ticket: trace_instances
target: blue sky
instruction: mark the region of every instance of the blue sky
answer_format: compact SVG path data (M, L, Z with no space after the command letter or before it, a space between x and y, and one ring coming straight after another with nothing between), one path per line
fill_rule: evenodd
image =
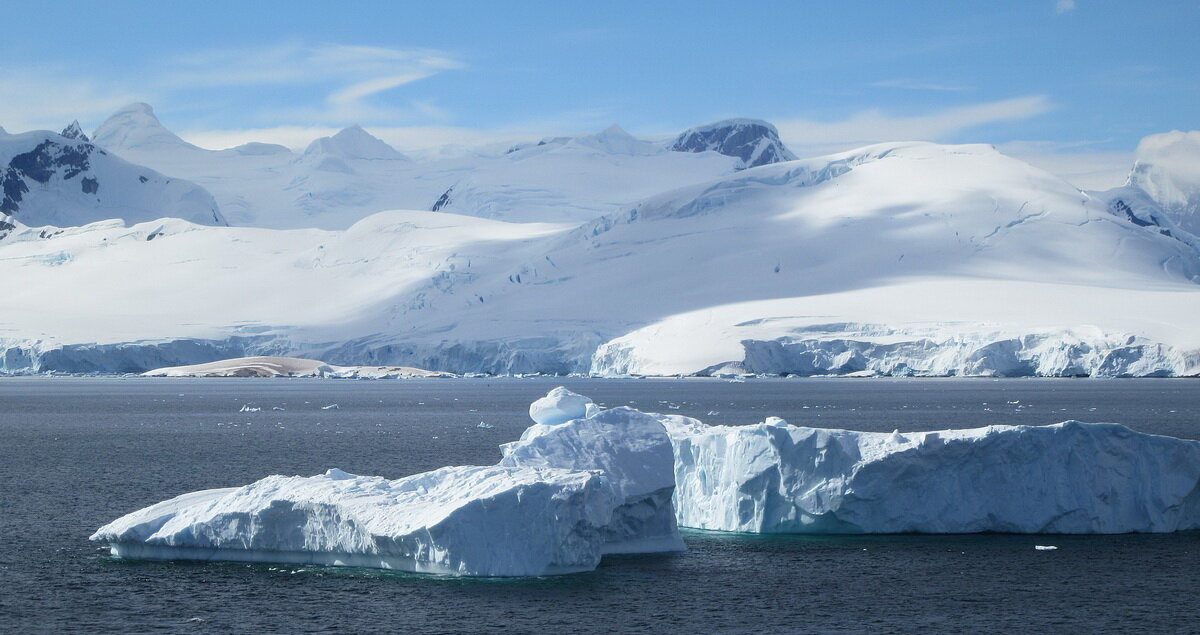
M133 100L150 102L168 127L207 146L222 146L257 138L296 145L328 131L359 122L402 148L488 141L597 130L615 121L636 135L659 135L730 115L770 119L802 154L896 139L997 143L1018 153L1075 156L1084 161L1126 156L1146 133L1198 127L1196 106L1200 91L1200 3L1189 1L1138 2L1049 0L974 2L938 2L328 2L219 2L5 3L5 37L0 39L0 124L10 131L63 125L76 117L90 130L116 107Z

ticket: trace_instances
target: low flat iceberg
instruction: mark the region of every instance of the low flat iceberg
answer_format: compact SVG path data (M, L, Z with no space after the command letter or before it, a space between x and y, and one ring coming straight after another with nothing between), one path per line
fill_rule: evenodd
M109 543L113 555L127 558L278 562L354 566L468 576L532 576L593 570L602 555L603 531L616 503L600 474L549 468L449 467L396 480L352 475L335 469L314 477L271 476L242 487L207 490L186 494L127 515L99 529L90 539Z
M1072 534L1163 532L1200 529L1200 442L1138 433L1118 424L1067 422L1045 426L994 426L978 429L907 433L877 433L792 426L777 417L751 426L708 426L687 417L661 416L675 445L675 507L680 525L700 529L761 533L971 533L986 532Z
M314 477L271 476L246 486L189 493L126 515L99 529L90 539L108 543L114 556L132 558L305 563L369 567L465 576L536 576L593 570L603 554L683 551L672 505L674 480L672 444L664 426L653 416L625 408L601 411L587 398L559 388L542 400L545 415L526 431L520 440L501 447L504 457L498 466L448 467L395 480L351 475L336 469Z

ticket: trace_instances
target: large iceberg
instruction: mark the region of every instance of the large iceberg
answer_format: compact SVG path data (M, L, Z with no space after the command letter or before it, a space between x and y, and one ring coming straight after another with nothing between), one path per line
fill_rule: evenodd
M752 533L1098 533L1165 532L1200 529L1200 442L1137 433L1121 425L1068 422L1047 426L1008 426L912 433L877 433L793 426L776 417L750 426L709 426L685 416L645 413L626 407L601 409L589 399L559 387L529 408L534 422L517 441L500 446L503 457L497 466L448 467L395 480L352 475L336 470L314 477L271 476L243 487L194 492L133 512L99 529L91 539L108 543L116 557L285 562L374 567L470 576L546 575L592 570L605 554L679 551L685 548L677 527Z
M109 544L114 556L130 558L282 562L371 567L467 576L535 576L592 570L607 553L642 553L684 550L672 506L674 478L672 442L656 417L625 408L601 411L590 400L560 388L538 402L545 408L531 410L536 422L518 441L502 446L504 458L498 466L448 467L395 480L347 474L336 469L314 477L271 476L246 486L189 493L126 515L99 529L91 538Z
M680 525L700 529L762 533L1098 533L1169 532L1200 528L1200 442L1137 433L1119 424L1089 424L1072 421L1046 426L992 426L978 429L907 433L877 433L792 426L777 417L751 426L708 426L687 417L663 416L675 444L675 505Z

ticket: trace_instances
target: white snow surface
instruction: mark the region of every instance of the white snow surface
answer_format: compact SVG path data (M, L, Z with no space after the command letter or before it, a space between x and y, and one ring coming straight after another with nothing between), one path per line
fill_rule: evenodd
M692 418L662 417L675 443L675 505L680 525L701 529L761 533L965 533L988 532L1089 534L1094 533L1164 532L1200 529L1200 442L1137 433L1119 424L1089 424L1072 421L1046 426L993 426L977 429L906 433L875 433L792 426L777 418L751 426L706 426Z

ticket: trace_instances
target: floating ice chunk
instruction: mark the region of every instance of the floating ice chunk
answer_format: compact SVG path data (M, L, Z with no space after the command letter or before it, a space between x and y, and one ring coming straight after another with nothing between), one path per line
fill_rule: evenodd
M1059 547L1052 545L1035 545L1035 550L1040 551L1048 551L1057 550Z
M503 457L499 465L512 466L564 468L571 470L597 470L605 476L620 504L607 527L605 553L641 553L685 550L678 531L672 501L674 486L674 459L671 440L658 418L627 407L597 411L585 418L574 417L561 423L558 416L543 419L554 423L533 425L525 431L519 441L501 445ZM590 400L557 387L540 402L553 400L557 405L569 399L580 409L596 409ZM556 406L558 414L566 410Z
M334 403L335 404L331 404L324 406L321 407L322 410L333 410L338 409L340 408L338 404Z
M585 417L597 412L598 408L591 399L573 392L561 386L552 390L545 396L535 401L530 405L529 412L531 418L538 424L549 426L559 425L568 421Z
M1200 528L1200 442L1137 433L1120 425L1067 422L1049 426L993 426L987 428L899 434L811 428L764 423L742 427L710 426L684 418L660 416L674 440L676 455L675 506L681 526L715 530L766 533L967 533L990 531L1016 533L1093 533L1168 532Z
M494 425L481 421L477 425L476 427L480 429L493 429Z
M248 404L244 404L238 412L259 412L263 409L260 407L253 407Z
M449 467L396 480L351 475L336 469L314 477L271 476L243 487L208 490L186 494L127 515L99 529L91 539L109 543L114 556L133 558L254 561L375 567L419 572L479 576L532 576L593 570L603 553L605 526L614 511L613 490L598 473L540 468L494 467Z

